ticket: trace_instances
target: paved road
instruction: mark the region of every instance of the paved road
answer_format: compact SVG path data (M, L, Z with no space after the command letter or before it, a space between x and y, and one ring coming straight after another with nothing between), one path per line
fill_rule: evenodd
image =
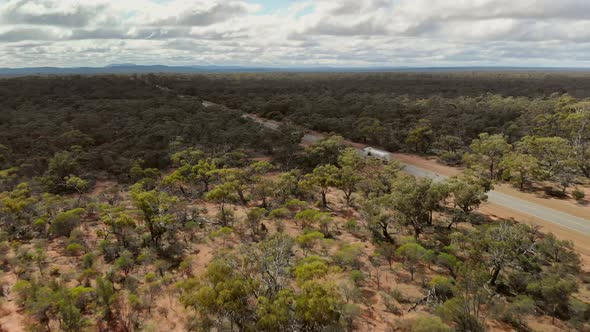
M560 226L566 228L570 229L585 235L590 235L590 222L589 220L574 216L566 213L524 200L513 197L513 196L495 191L488 192L488 201L504 207L508 207L513 210L517 211Z
M498 205L560 226L586 235L590 235L590 221L585 219L581 218L534 203L524 200L496 191L490 191L488 194L488 201ZM448 177L423 168L403 163L404 171L417 177L428 177L438 181L442 181ZM244 117L251 119L270 129L275 130L279 128L280 124L276 122L260 118L250 114L244 114ZM305 143L312 143L322 138L320 135L307 133L302 140ZM204 101L203 104L206 107L214 105L213 103Z
M488 193L488 202L511 209L518 212L567 228L586 235L590 235L590 221L585 219L581 218L534 203L506 194L493 190ZM416 166L401 163L404 165L404 171L412 175L419 177L427 177L432 178L436 181L442 181L448 177Z

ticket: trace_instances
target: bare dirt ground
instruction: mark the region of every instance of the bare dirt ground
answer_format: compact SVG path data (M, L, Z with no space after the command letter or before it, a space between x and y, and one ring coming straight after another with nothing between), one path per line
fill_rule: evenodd
M4 302L0 303L0 331L19 332L24 332L26 317L22 315L16 303L15 294L10 291L17 279L15 275L11 273L4 275L1 279L2 285L4 285L5 290L8 294L6 297Z
M25 317L20 314L17 306L14 301L9 301L0 305L0 328L2 328L6 331L13 332L24 332L24 325Z
M101 180L97 181L92 189L88 194L88 195L92 196L96 196L116 186L117 182L113 180Z

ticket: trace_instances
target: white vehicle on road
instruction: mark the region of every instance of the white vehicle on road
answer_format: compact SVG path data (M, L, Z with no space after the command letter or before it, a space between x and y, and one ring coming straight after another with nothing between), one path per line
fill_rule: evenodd
M361 150L361 152L364 156L379 159L383 161L388 162L391 160L391 155L389 152L382 150L377 149L370 147L366 147Z

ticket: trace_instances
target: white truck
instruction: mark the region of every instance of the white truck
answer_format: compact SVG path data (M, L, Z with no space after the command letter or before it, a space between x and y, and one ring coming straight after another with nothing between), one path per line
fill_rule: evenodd
M361 150L361 154L366 157L374 158L379 159L385 162L389 162L391 159L391 155L389 152L382 150L370 147L366 147Z

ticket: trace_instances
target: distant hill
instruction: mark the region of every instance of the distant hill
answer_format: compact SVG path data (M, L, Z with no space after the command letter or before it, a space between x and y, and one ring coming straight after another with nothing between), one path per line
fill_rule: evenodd
M489 72L498 71L553 72L590 72L590 68L552 67L256 67L234 66L178 66L156 65L140 65L126 63L122 64L113 64L102 67L38 67L16 68L0 68L0 76L52 75L65 75L78 74L83 75L106 74L158 73L187 73L252 72L446 72L485 71Z
M220 66L176 66L154 65L115 64L103 67L39 67L17 68L0 68L0 76L13 76L36 75L56 75L79 74L83 75L102 74L120 74L143 73L189 73L212 72L232 72L236 71L245 72L256 72L267 71L270 69L262 68L230 67Z

